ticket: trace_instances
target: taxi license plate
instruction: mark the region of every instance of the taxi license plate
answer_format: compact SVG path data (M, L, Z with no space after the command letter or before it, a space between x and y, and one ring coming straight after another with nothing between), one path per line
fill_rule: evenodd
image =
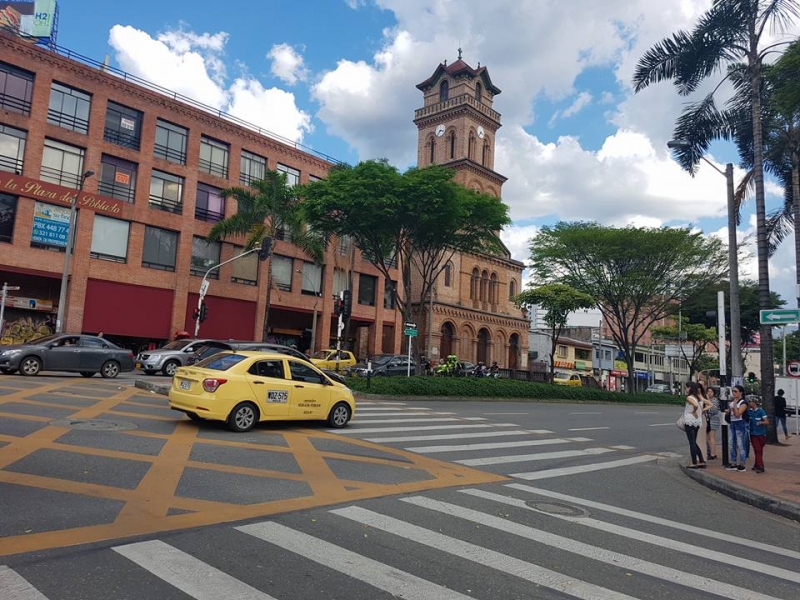
M135 368L140 369L141 369L142 364L137 362L135 366Z
M190 388L190 381L184 380L180 382L180 388L185 390L189 390Z

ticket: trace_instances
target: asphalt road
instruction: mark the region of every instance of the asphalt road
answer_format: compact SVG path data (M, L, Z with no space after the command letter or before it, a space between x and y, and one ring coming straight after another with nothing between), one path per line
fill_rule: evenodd
M678 407L482 402L361 403L351 427L333 434L320 426L299 430L282 425L259 428L255 435L299 434L356 445L370 460L380 452L412 462L415 456L429 460L426 481L435 480L439 464L448 485L410 491L398 474L377 496L290 510L238 521L0 557L0 600L184 599L406 599L661 598L797 599L800 595L800 525L712 493L684 476L676 466L686 451L685 437L673 426ZM395 464L364 462L346 469L348 478L361 474L378 481L399 469ZM11 521L7 494L0 490L0 526ZM477 472L496 478L489 482L457 481ZM203 439L229 438L226 431L205 430ZM407 472L421 469L408 461ZM0 405L0 423L8 416ZM329 465L342 457L326 456Z

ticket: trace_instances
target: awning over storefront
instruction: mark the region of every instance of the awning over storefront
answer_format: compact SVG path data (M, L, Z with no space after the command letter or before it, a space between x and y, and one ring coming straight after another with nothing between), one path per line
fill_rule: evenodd
M90 332L103 332L109 334L142 338L167 339L171 336L170 325L174 291L169 289L163 289L90 279L87 285L82 330Z

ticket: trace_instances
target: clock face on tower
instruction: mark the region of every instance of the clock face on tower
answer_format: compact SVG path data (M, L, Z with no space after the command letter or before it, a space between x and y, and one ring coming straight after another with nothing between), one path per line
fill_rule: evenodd
M441 125L438 125L435 131L435 135L438 137L442 137L444 135L445 131L445 127L443 124L439 124Z
M484 127L480 126L477 129L477 134L479 138L483 139L485 135Z

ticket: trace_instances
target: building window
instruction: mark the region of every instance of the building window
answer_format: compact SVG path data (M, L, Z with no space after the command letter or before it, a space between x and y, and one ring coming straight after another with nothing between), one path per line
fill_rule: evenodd
M386 279L384 286L384 292L383 305L385 309L394 309L396 305L395 302L395 292L396 282Z
M337 267L334 268L333 287L333 294L338 297L339 293L342 291L349 289L349 281L347 273L345 270Z
M476 142L474 134L470 132L468 140L468 158L474 161L475 153L475 148Z
M489 285L489 302L496 305L499 301L499 285L498 278L496 273L492 273Z
M293 262L292 258L288 257L274 255L271 259L272 278L277 289L291 292L293 268Z
M482 100L482 87L480 83L476 83L475 94L475 99L479 104Z
M300 171L291 167L278 163L276 170L281 173L285 173L287 181L287 186L292 187L299 184L300 180Z
M93 228L93 233L90 253L90 257L123 263L127 262L127 257L130 223L128 222L95 214Z
M88 133L91 98L89 94L54 81L51 86L51 92L47 119L48 123L70 130L85 134Z
M435 146L436 148L435 139L431 137L429 144L429 162L432 164L436 163L435 162Z
M190 271L191 275L200 276L205 276L206 272L212 267L220 263L221 244L218 242L208 242L204 237L194 236L193 239ZM210 279L219 279L219 270L217 269L209 273L207 277Z
M7 243L11 243L13 239L13 235L15 220L18 198L14 196L0 193L0 242Z
M223 178L228 178L229 152L229 145L202 135L200 147L199 170Z
M470 283L470 299L475 299L476 301L479 297L480 279L480 273L477 267L473 269L471 278Z
M557 348L557 355L559 358L563 358L567 357L568 353L567 346L562 345L558 345Z
M301 294L321 296L323 279L322 280L323 271L322 266L313 263L303 262L302 273Z
M482 151L482 165L488 167L490 159L490 148L488 143L484 143Z
M109 101L107 107L106 118L104 130L104 140L120 146L138 151L140 148L142 113L137 110Z
M444 268L444 287L452 287L452 263L447 263Z
M338 252L340 256L348 256L352 248L352 237L348 235L343 235L338 238Z
M64 251L67 244L68 230L70 219L70 208L65 206L58 206L36 201L34 205L34 213L31 237L31 247Z
M34 77L33 73L19 69L6 63L0 62L0 109L22 114L26 115L30 115Z
M137 167L137 163L103 154L101 161L101 174L98 189L101 194L130 203L134 203L136 186Z
M455 157L455 132L453 131L452 130L449 136L449 154L451 160Z
M489 276L487 271L483 271L481 276L480 285L480 300L483 302L487 302L491 299L488 296L490 292L489 285Z
M232 272L231 281L237 283L254 286L258 285L258 268L260 263L256 253L252 253L248 255L232 262ZM238 255L243 252L243 248L239 246L234 246L234 255Z
M167 271L175 271L179 234L177 232L149 226L145 226L145 231L142 266Z
M375 306L376 298L377 277L364 274L359 274L359 280L358 303L362 305Z
M196 201L195 216L196 219L213 222L224 219L225 213L225 200L221 193L221 189L198 182Z
M509 300L513 301L516 297L517 293L516 285L516 281L512 279L509 284Z
M23 170L23 163L26 139L26 132L9 126L0 124L0 170L10 172L21 175Z
M73 188L78 187L81 181L83 171L84 149L50 139L45 139L44 144L40 177L44 181Z
M265 176L267 167L267 159L258 155L243 150L241 154L240 163L240 182L244 185L251 185L253 181L263 180Z
M151 207L161 210L178 214L182 214L182 202L183 178L153 169L151 177L149 202Z
M448 81L442 81L439 88L439 102L446 102L449 98L449 85Z
M188 135L188 131L186 128L158 119L156 126L156 131L154 149L154 156L158 157L177 164L186 165L186 151Z

